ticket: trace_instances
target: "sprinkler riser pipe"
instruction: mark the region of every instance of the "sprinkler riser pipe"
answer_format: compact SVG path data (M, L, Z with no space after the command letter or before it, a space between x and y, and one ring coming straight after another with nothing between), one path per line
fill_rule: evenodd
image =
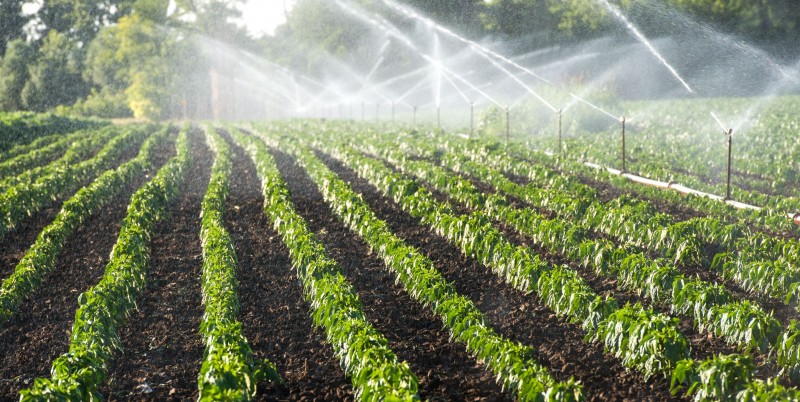
M510 141L510 107L506 106L506 142L509 143Z
M563 112L560 108L558 111L558 154L561 154L562 150L562 118Z
M727 178L726 193L725 200L731 199L731 175L732 153L732 139L733 129L729 129L727 133L726 132L727 138L728 151L727 158Z
M625 135L625 125L626 121L624 115L621 119L621 132L622 136L621 140L621 148L622 168L622 172L626 172L626 158Z
M474 104L471 103L470 106L470 136L471 138L474 134Z

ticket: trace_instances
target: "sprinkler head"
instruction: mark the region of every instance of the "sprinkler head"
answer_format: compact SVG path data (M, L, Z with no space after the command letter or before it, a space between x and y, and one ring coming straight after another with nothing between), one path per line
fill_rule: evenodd
M625 116L621 116L619 121L624 124L626 121L626 120Z

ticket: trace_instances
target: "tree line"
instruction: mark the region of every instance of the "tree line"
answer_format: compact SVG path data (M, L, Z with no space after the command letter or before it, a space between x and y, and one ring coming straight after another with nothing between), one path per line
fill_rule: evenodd
M381 46L368 39L370 27L358 22L330 0L297 0L286 22L273 36L253 37L232 21L241 16L238 8L245 0L43 0L37 1L3 0L0 6L0 110L64 111L86 115L156 119L191 116L208 117L208 105L196 100L211 97L209 70L214 68L214 58L198 50L199 42L224 42L307 74L318 74L330 65L325 60L329 55L355 66ZM511 51L520 53L558 44L579 42L619 33L619 24L614 22L600 0L400 0L470 39L491 38L509 44ZM800 0L608 0L620 8L650 36L675 34L675 20L694 20L713 30L757 45L784 61L798 57L796 44L800 38ZM401 17L376 0L349 0L361 7L382 15L403 29L414 30L414 23ZM398 66L412 62L409 56L396 52L385 56ZM22 12L27 3L38 4L34 13Z

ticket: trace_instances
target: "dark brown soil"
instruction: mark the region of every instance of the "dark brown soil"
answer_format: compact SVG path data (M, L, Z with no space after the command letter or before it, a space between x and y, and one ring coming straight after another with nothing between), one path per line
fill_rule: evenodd
M12 274L16 266L34 242L41 231L54 220L60 211L64 200L59 201L41 210L28 219L24 220L16 229L0 239L0 269L0 278L5 278Z
M4 236L0 236L0 271L0 278L4 278L10 275L14 271L15 267L30 247L35 241L39 233L48 225L53 221L60 211L63 202L70 197L59 197L48 205L36 212L30 217L22 221L15 229ZM139 150L140 142L133 146L129 147L117 161L111 165L115 167L135 157ZM91 182L96 177L86 177L80 183L79 188Z
M253 163L238 147L234 147L232 182L227 202L226 223L236 248L240 272L241 321L246 335L257 358L266 358L275 363L284 383L259 385L258 400L318 400L337 401L354 399L350 381L344 374L323 331L313 326L310 316L310 307L304 299L302 286L292 267L288 252L280 237L273 229L263 209L264 201Z
M194 163L180 189L180 197L170 209L168 217L158 223L151 244L151 255L147 284L137 303L138 311L131 315L128 324L120 329L119 333L124 353L110 363L107 383L101 392L109 400L182 400L197 399L197 379L204 348L199 332L202 315L200 280L202 272L202 252L199 235L201 203L208 185L213 156L205 145L202 132L194 131L192 138Z
M493 375L467 354L464 346L450 341L448 332L444 329L440 321L428 308L412 299L401 285L395 284L395 277L377 256L373 255L366 244L339 221L324 200L314 184L301 168L283 153L276 152L277 160L284 177L290 178L288 184L298 212L306 219L310 228L325 246L329 256L335 259L357 291L367 317L377 330L388 339L390 348L395 352L400 360L407 361L420 382L420 395L423 400L508 400L513 399L494 382Z
M0 400L17 400L19 390L30 386L35 377L49 377L51 363L57 357L68 350L71 331L79 294L96 284L102 276L112 248L116 240L131 194L147 180L146 175L137 178L105 207L86 221L66 243L51 274L45 278L41 285L20 307L19 312L0 329ZM162 165L172 150L167 145L156 151L156 166ZM123 160L130 159L132 152L127 152Z
M400 209L394 202L382 196L365 181L337 162L326 158L325 162L358 192L362 195L378 217L387 221L394 233L429 256L445 277L454 284L459 292L470 297L487 317L500 334L536 348L538 361L548 367L556 378L563 380L573 377L581 381L590 400L606 401L611 400L671 400L668 381L656 378L646 382L638 373L627 370L613 357L603 353L602 345L583 342L585 333L579 326L565 322L542 304L535 295L527 295L508 286L488 269L473 259L463 257L460 251L446 240L429 230Z

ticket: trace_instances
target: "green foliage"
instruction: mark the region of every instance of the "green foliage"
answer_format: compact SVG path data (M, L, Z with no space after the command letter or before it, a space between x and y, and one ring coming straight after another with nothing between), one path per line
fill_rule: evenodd
M4 236L11 231L24 219L60 198L64 198L80 188L82 182L96 177L118 159L125 151L129 147L144 140L147 134L142 128L126 128L106 144L94 157L76 164L63 167L56 167L48 169L33 183L21 183L8 189L0 195L0 237Z
M205 308L200 330L206 346L198 380L201 401L235 400L239 401L250 400L256 397L257 383L262 380L280 381L275 365L266 360L259 361L254 358L249 344L244 336L241 323L237 319L239 311L237 268L237 258L233 243L223 224L223 217L231 169L230 150L224 139L211 128L206 129L206 140L211 150L216 154L207 191L202 202L201 214L202 218L200 237L203 251L202 291Z
M580 322L593 339L605 338L616 327L632 329L617 333L605 343L611 352L623 358L624 363L641 371L648 376L655 374L669 374L677 361L687 357L689 352L687 342L677 329L677 321L648 310L630 312L628 308L619 314L615 300L598 296L575 271L562 267L551 267L526 248L513 246L504 234L493 227L488 219L479 212L465 216L454 215L448 204L439 202L423 187L417 185L414 192L407 191L407 178L394 172L384 164L347 149L336 149L318 141L317 146L324 148L389 197L393 198L411 215L420 218L438 233L460 247L463 253L477 259L514 287L525 292L536 292L541 300L557 314L575 322Z
M67 135L38 149L34 149L29 152L0 162L0 178L4 183L8 179L12 178L17 179L20 174L38 166L46 163L54 159L68 149L75 145L84 143L80 138L87 134L85 131L78 131L71 134ZM5 189L6 186L0 186L0 189ZM18 182L22 180L14 180Z
M29 110L43 112L60 105L73 103L87 93L88 88L82 78L83 58L83 50L67 36L52 29L47 34L40 48L35 62L27 67L29 77L21 93L22 104Z
M152 168L152 154L155 148L166 139L170 127L165 127L147 139L136 157L115 169L107 170L89 185L81 189L64 203L61 210L53 222L43 229L33 244L19 262L11 276L4 280L0 288L0 324L4 323L14 314L21 303L31 292L35 290L48 273L54 268L57 256L68 239L82 223L104 206L123 190L126 185Z
M67 133L89 128L97 128L105 126L109 122L93 119L85 119L61 116L53 114L38 114L26 112L8 113L0 113L0 150L4 159L35 149L28 144L40 137ZM10 150L8 149L17 145L21 148L14 150Z
M683 337L677 329L678 320L654 313L651 309L644 309L640 304L628 305L611 313L606 320L600 323L595 330L587 335L594 341L600 341L608 350L613 352L616 357L621 358L624 365L635 368L644 374L645 378L661 373L671 373L678 365L680 361L689 357L688 341ZM747 380L737 377L742 381Z
M328 339L340 361L344 370L351 378L357 397L364 400L418 400L418 380L405 362L400 362L388 346L388 341L367 321L360 302L351 284L345 279L336 263L327 257L323 245L316 240L302 217L297 214L291 201L291 197L273 159L262 141L233 131L234 139L244 147L256 165L265 199L265 212L288 248L295 269L304 289L306 298L312 307L312 317L315 324L324 330Z
M84 99L80 100L71 106L66 107L60 106L56 108L56 112L60 114L83 116L88 117L92 116L104 118L122 118L133 117L133 113L127 103L128 100L124 92L114 92L107 87L105 87L99 91L93 89L89 95Z
M532 348L513 342L501 336L490 328L484 316L471 300L457 293L452 285L435 268L432 261L421 254L418 250L407 245L390 231L386 222L378 219L362 199L345 183L308 150L285 143L280 145L282 149L290 149L315 182L339 218L355 233L362 237L380 257L412 296L433 310L442 320L454 339L466 345L468 351L489 367L496 375L503 388L514 391L520 400L551 401L583 400L582 386L574 381L558 382L533 358L534 352Z
M586 220L545 219L531 209L512 209L502 195L485 195L469 182L423 159L432 159L463 175L467 175L536 206L572 217L590 211L598 205L585 200L596 200L596 193L576 181L562 178L546 167L514 163L504 154L510 151L495 143L456 144L456 139L392 133L390 141L349 128L349 139L363 151L389 160L397 169L431 183L437 190L526 234L535 243L592 269L600 275L616 275L620 285L656 301L668 304L674 312L692 316L699 331L708 331L743 349L770 353L786 375L795 376L798 370L795 327L783 331L779 322L757 304L735 300L723 286L684 276L675 268L662 260L653 260L634 248L618 247L608 240L587 238ZM688 353L685 343L667 316L655 315L639 306L629 307L627 313L615 315L618 310L612 299L591 298L592 291L584 286L575 272L561 267L550 268L524 262L530 257L506 257L511 253L497 238L486 217L479 212L460 219L454 216L449 206L435 201L419 183L393 172L374 160L329 145L330 130L323 136L316 136L315 146L329 151L412 214L461 247L464 252L480 260L516 286L528 286L527 282L513 282L518 276L506 276L508 267L522 266L535 267L524 274L538 279L538 293L549 307L575 321L581 321L591 336L601 331L615 344L632 344L611 351L642 371L662 372L668 376L683 372L682 386L693 389L723 386L727 384L702 384L699 376L691 377L681 368ZM757 249L760 256L777 255L794 258L794 242L753 235L739 225L726 225L710 218L701 218L675 224L674 234L698 232L700 238L732 247L747 239L740 247ZM790 398L794 391L752 380L748 371L710 359L696 364L715 368L715 380L746 384L740 395L761 399L766 395ZM623 208L629 219L635 219L637 214L654 216L655 210L645 202L625 198L606 207ZM545 192L533 185L521 186L506 178L500 170L523 175L562 190ZM675 353L664 360L654 360L647 348L658 348L660 343ZM617 326L641 330L626 337L614 338L609 331ZM309 126L303 126L303 134L290 130L290 135L308 136ZM745 356L728 356L727 360L744 361ZM655 215L656 221L668 222L669 217ZM357 202L349 199L340 202L346 206ZM514 149L523 158L529 158L526 152ZM370 229L359 229L358 234L370 233ZM713 209L712 204L702 203L704 207Z
M7 111L12 111L23 110L26 106L22 100L22 92L25 85L29 78L28 66L33 64L37 57L37 50L34 45L21 39L17 39L9 43L5 54L0 63L0 110Z
M680 361L672 378L671 385L674 394L686 385L691 383L686 393L693 396L695 401L704 401L711 400L730 401L737 400L737 394L752 384L753 374L755 367L752 357L736 355L719 355L702 362L696 362L690 359Z
M0 21L4 22L0 28L0 55L6 54L6 50L11 42L23 36L24 34L23 29L30 17L23 15L22 7L25 2L22 0L5 0L0 5Z
M190 144L186 129L179 136L176 146L178 154L164 165L149 182L135 192L132 197L116 243L111 254L111 258L99 283L80 295L78 299L78 308L71 333L70 349L52 362L51 379L37 378L32 387L21 391L21 401L72 400L90 400L103 399L98 390L107 376L108 363L115 351L121 348L118 329L135 306L136 299L146 284L147 265L150 257L149 241L153 233L155 224L166 216L168 205L178 196L178 186L185 177L191 161Z

